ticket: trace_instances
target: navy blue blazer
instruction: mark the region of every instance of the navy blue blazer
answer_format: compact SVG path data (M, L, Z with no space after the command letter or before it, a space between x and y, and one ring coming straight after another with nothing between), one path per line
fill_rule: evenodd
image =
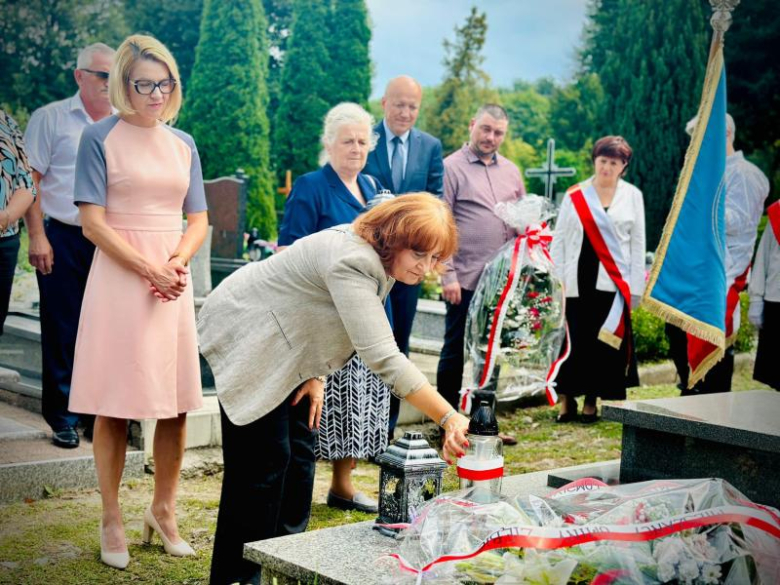
M286 246L303 237L340 224L350 223L366 209L349 191L329 163L317 170L303 175L296 180L289 196L286 201L283 221L279 231L278 244ZM378 181L373 181L361 172L357 177L358 185L365 200L370 201L382 187Z
M408 154L405 177L400 187L393 185L391 171L389 163L384 123L380 122L374 129L379 135L379 140L375 149L369 153L364 172L375 177L385 186L390 189L396 194L424 191L441 197L443 193L443 179L444 171L441 140L415 128L411 128L408 144Z
M349 191L330 164L326 164L318 170L303 175L296 180L286 201L283 221L279 231L278 246L289 246L299 239L314 233L342 224L351 223L366 209ZM371 201L383 187L379 181L360 172L357 178L358 185L366 202ZM388 301L385 305L385 311L392 328L393 323L392 306Z

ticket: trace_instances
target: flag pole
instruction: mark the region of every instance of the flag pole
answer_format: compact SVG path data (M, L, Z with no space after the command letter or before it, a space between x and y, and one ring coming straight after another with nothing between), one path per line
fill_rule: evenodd
M733 19L731 14L734 10L741 0L709 0L713 11L710 23L713 29L713 34L708 61L712 60L715 54L723 44L726 31L730 28Z

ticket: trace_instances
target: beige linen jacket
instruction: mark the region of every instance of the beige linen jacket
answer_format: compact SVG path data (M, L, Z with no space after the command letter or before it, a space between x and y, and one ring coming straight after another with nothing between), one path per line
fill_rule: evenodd
M382 303L395 281L386 274L379 257L370 245L352 232L351 226L344 225L319 232L299 240L283 252L266 260L246 265L224 280L207 298L198 317L199 348L213 370L219 401L233 424L242 425L255 421L277 407L303 382L314 377L327 375L343 367L355 352L400 398L419 390L428 380L398 349Z

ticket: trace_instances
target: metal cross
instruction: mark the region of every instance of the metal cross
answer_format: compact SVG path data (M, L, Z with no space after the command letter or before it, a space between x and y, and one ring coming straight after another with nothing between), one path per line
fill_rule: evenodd
M535 177L541 179L545 186L545 196L552 202L554 202L554 187L557 177L574 176L576 173L576 168L568 167L559 168L554 162L555 152L555 143L554 139L550 138L547 145L547 158L544 164L541 168L529 169L525 170L525 176L530 178Z

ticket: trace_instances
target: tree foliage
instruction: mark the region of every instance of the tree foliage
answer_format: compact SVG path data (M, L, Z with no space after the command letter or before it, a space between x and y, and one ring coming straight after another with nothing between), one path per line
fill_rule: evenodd
M328 30L329 20L329 6L319 0L295 0L293 23L283 70L281 98L274 122L273 141L276 168L281 172L290 169L295 177L316 169L321 148L319 140L324 117L330 106L329 97L330 80L328 73L330 66L329 50L323 31Z
M270 172L269 151L269 125L266 115L267 95L265 83L268 60L265 37L266 24L261 0L244 0L232 2L206 0L187 102L181 116L181 125L194 135L202 160L204 177L213 178L231 174L241 167L250 177L247 211L249 226L258 227L261 237L270 238L276 233L276 218L273 203L274 183Z
M583 69L598 74L604 93L604 107L598 134L619 134L624 136L633 147L635 154L627 178L640 188L645 196L648 244L651 248L657 244L671 203L689 139L684 130L685 123L697 113L708 48L708 37L704 29L706 23L700 0L671 0L649 3L642 0L602 0L594 3L596 9L586 35L587 42L583 55Z
M274 121L281 97L281 77L292 25L293 11L293 0L263 0L267 23L266 39L267 39L269 55L267 81L268 98L267 115L269 120Z
M777 132L780 127L780 72L775 54L771 48L780 36L780 17L775 0L753 0L739 3L733 14L733 23L725 38L725 55L728 90L729 110L736 122L736 147L742 149L767 173L773 186L770 198L777 199L780 192L780 139Z
M186 97L188 85L194 63L199 37L201 16L203 12L203 0L125 0L126 19L130 29L134 32L149 33L166 45L176 60Z
M473 116L477 108L484 102L497 99L496 93L489 88L489 76L480 68L484 59L481 53L487 33L487 18L485 12L481 13L473 7L463 26L455 29L455 41L444 40L445 57L443 63L446 71L444 80L435 93L432 107L426 119L428 131L441 140L445 156L461 147L464 142L468 140L468 122Z
M121 3L116 0L11 0L3 4L0 22L0 69L2 76L0 87L0 101L15 109L33 110L47 103L73 95L77 89L73 76L78 54L83 47L97 41L116 47L127 34Z
M371 34L365 0L334 0L333 8L330 19L329 51L330 55L329 80L331 91L328 100L331 106L346 101L358 103L364 107L368 107L368 100L371 90L371 64L369 50Z

